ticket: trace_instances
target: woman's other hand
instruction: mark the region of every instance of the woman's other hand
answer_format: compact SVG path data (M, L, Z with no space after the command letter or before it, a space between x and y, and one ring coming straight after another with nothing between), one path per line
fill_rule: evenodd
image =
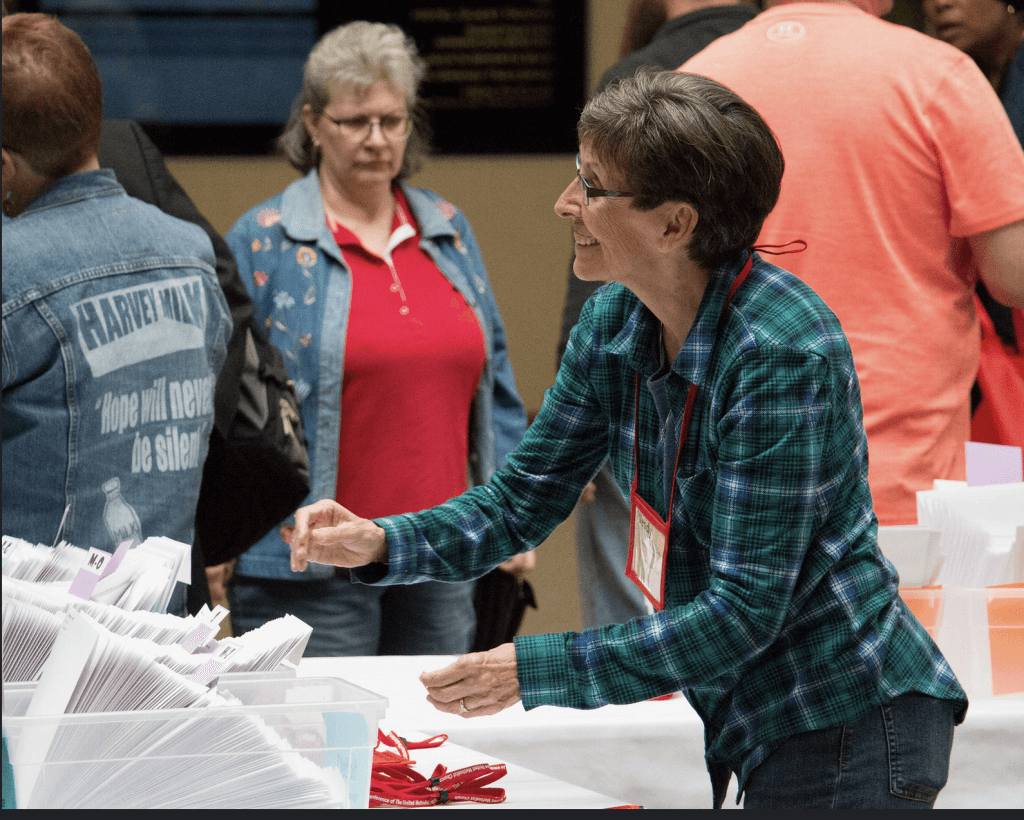
M227 605L227 585L232 575L235 564L235 558L225 563L206 567L206 573L211 599L214 604Z
M514 643L506 643L488 651L464 655L452 664L442 669L421 674L420 680L428 690L427 700L440 711L465 717L474 717L494 714L520 701L521 695L518 680Z
M304 571L309 561L329 565L350 568L387 560L387 544L384 530L369 520L360 518L331 499L324 499L311 505L299 509L295 515L295 528L291 541L291 570L297 572Z

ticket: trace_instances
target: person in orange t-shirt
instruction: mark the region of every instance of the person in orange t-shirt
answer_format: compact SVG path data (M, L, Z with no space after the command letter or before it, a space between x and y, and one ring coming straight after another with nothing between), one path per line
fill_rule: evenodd
M1019 141L1024 145L1024 5L1014 6L998 0L924 0L922 5L928 33L968 54L983 72L1002 102ZM973 441L1019 446L1024 445L1024 347L1024 311L1011 309L995 301L980 283L977 289L978 312L982 325L981 358L977 379L972 395L972 414L971 436Z
M991 293L1005 305L1024 307L1024 155L996 94L971 58L914 30L876 19L889 8L889 0L856 0L852 3L768 1L769 9L735 33L719 39L678 69L717 79L755 107L777 135L787 163L778 206L768 218L758 241L762 245L805 239L807 251L786 257L787 267L813 287L839 317L852 348L861 387L870 458L869 478L876 512L881 525L917 524L916 491L931 488L935 479L965 479L965 444L970 434L970 390L978 369L980 332L973 298L976 270ZM974 256L973 266L955 262L953 249Z

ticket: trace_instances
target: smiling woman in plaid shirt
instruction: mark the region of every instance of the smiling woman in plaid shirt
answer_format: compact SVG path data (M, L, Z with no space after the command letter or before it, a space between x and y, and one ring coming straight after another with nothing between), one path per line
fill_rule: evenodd
M718 806L734 772L747 807L930 807L946 779L954 726L966 714L966 697L942 655L897 595L897 573L878 550L858 384L849 345L835 316L806 284L762 259L752 246L779 193L784 161L772 134L757 112L724 87L703 77L645 70L595 96L581 115L576 175L556 203L556 213L572 221L578 277L612 282L588 301L540 413L520 446L490 483L423 513L367 521L326 500L298 512L292 566L301 571L308 561L354 567L353 578L364 583L406 583L428 578L452 581L479 576L512 555L535 548L570 513L582 489L607 456L622 489L631 489L633 532L628 573L652 603L653 614L626 623L575 633L528 636L423 676L429 698L440 710L470 716L491 714L520 700L527 709L544 704L586 709L682 691L706 723L706 758Z

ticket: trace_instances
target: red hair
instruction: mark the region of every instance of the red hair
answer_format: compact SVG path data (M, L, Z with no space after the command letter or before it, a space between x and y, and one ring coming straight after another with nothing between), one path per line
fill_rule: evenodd
M2 95L3 147L18 154L42 177L55 179L75 172L97 153L102 116L102 83L89 51L79 36L51 16L42 14L13 14L2 19Z

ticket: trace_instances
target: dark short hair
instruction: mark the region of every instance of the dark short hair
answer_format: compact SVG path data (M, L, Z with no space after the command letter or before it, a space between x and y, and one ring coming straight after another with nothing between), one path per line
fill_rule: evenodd
M688 249L691 259L711 271L754 244L764 222L778 200L785 162L775 136L759 114L736 94L715 81L699 75L661 71L644 66L634 76L609 86L585 106L578 124L579 142L588 144L599 156L616 164L626 175L632 192L631 207L648 211L666 202L687 202L698 212L698 222Z
M3 147L20 154L35 172L48 179L55 179L75 172L97 152L102 118L102 83L89 51L79 36L50 15L22 13L4 17L2 27L2 95Z
M303 107L308 103L315 114L322 115L336 89L357 94L365 92L374 82L382 80L390 83L403 93L413 129L406 143L404 157L397 179L406 179L418 170L429 141L426 119L419 106L418 89L426 70L426 64L419 55L414 41L395 25L355 20L323 35L311 52L304 67L303 88L293 103L289 120L277 144L279 152L302 174L319 166L321 152L312 142L302 118Z

